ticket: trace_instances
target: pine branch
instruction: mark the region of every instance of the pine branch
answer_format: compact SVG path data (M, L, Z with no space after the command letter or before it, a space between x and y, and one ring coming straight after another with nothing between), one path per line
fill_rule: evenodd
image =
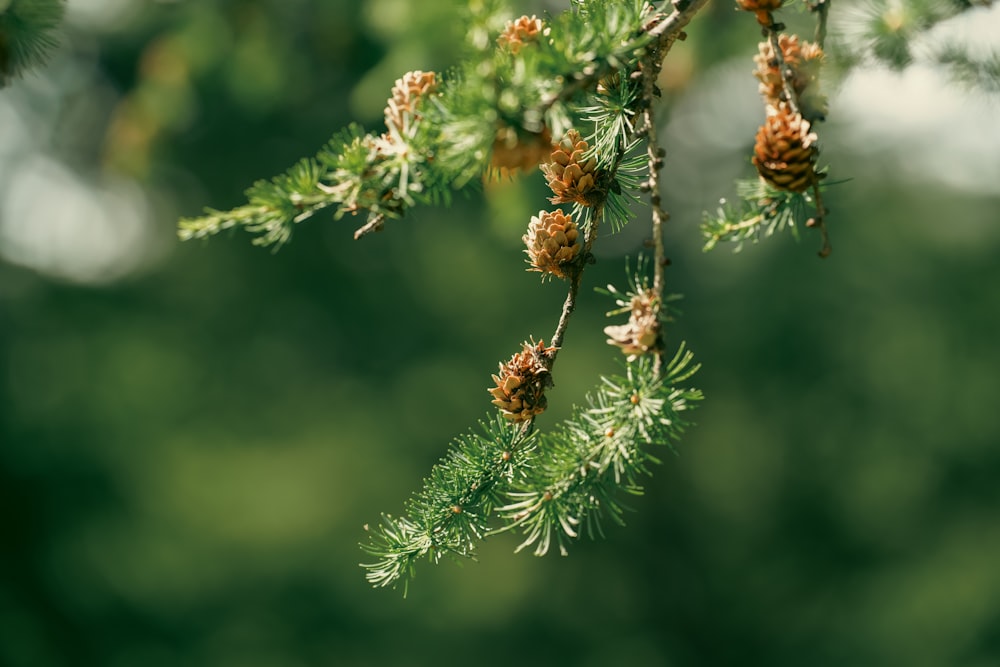
M250 204L225 212L209 210L205 216L180 220L179 235L182 240L205 237L236 226L242 226L252 233L259 234L253 241L258 245L281 245L289 240L294 226L328 207L336 206L335 218L366 212L368 221L362 229L375 227L385 218L399 218L408 206L445 200L449 193L441 183L442 179L427 175L441 169L432 163L432 156L417 149L414 139L419 136L416 124L409 125L409 116L404 116L405 128L392 127L388 133L378 136L363 133L359 126L352 125L334 137L314 158L301 161L284 173L268 181L259 181L245 192Z
M629 365L625 378L605 379L588 406L554 435L539 436L545 447L532 449L531 466L507 467L498 475L496 453L484 444L497 436L494 430L486 440L463 438L426 480L423 491L409 503L404 518L385 517L366 550L380 560L366 565L368 581L377 586L408 585L416 559L427 556L436 564L444 554L472 557L476 542L486 535L489 509L502 493L512 500L500 511L511 527L522 527L528 535L522 547L534 543L536 555L546 553L554 538L564 552L563 537L577 537L574 526L585 521L591 532L599 532L602 512L618 522L625 507L616 498L616 488L635 494L641 490L639 480L656 457L640 448L644 445L673 443L686 425L677 415L702 396L698 391L673 387L696 371L683 347L662 375L658 353L655 364L642 359ZM654 75L671 44L703 1L696 0L668 17L657 15L631 34L639 34L645 47L629 67L621 67L612 54L597 58L603 66L586 65L574 80L598 86L598 72L611 73L602 89L589 93L591 104L578 109L595 125L591 150L598 172L598 197L574 208L585 229L583 248L568 274L570 284L558 323L545 354L537 358L546 374L552 369L575 307L583 276L602 219L608 214L619 229L629 217L622 200L622 183L632 186L631 176L645 165L645 160L631 155L638 144L634 119L643 106L647 132L654 123L650 111ZM610 29L576 35L565 43L551 41L552 50L570 59L588 61L577 52L583 46L593 49L598 36L619 33L623 24L610 21ZM549 114L585 89L582 84L557 97L544 99L538 111ZM607 2L578 2L578 12L607 11L615 6ZM638 62L644 62L646 75L642 88L632 83L633 74L643 76ZM522 105L528 91L516 91L510 95ZM533 417L516 432L532 433ZM473 490L481 501L470 506L468 499ZM601 25L589 14L583 26ZM452 113L452 122L469 123L459 114ZM528 56L523 67L528 70L536 60ZM644 9L635 2L636 17ZM503 432L502 420L492 425ZM659 28L657 35L642 33Z
M572 9L544 22L532 15L504 24L502 0L478 0L470 17L469 52L446 76L413 70L396 82L385 110L385 131L376 133L352 126L335 136L316 156L246 190L247 203L228 211L207 210L204 216L180 221L181 239L203 238L240 226L255 235L254 244L278 246L288 241L296 225L329 208L335 217L363 215L355 239L375 231L419 205L447 202L453 193L494 174L542 166L557 204L572 204L574 211L541 211L525 235L532 270L568 280L567 292L549 347L533 341L501 366L490 393L500 412L457 440L406 504L402 516L383 515L362 548L372 559L362 565L372 586L408 588L419 559L474 558L478 544L489 535L516 529L524 536L518 551L531 547L538 556L557 546L561 554L581 534L600 535L607 520L621 524L627 507L623 496L641 494L661 446L674 448L688 425L687 414L703 396L686 382L699 369L683 342L668 363L663 339L672 297L665 294L663 226L668 219L658 190L665 152L659 145L654 107L661 62L707 0L672 0L655 7L644 0L570 0ZM762 179L737 183L739 205L723 205L702 223L706 251L723 241L741 245L801 225L821 230L824 257L830 250L812 121L823 119L826 99L814 90L816 75L802 61L820 61L813 44L807 56L793 38L786 41L772 14L782 0L736 0L765 30L758 71L769 116L758 134L753 161ZM535 431L535 417L545 409L553 366L562 347L601 225L618 232L630 219L638 191L650 192L654 268L651 283L642 264L626 293L608 287L629 322L604 328L610 342L626 355L624 375L603 379L564 423L545 433ZM943 8L924 0L874 0L865 33L869 50L898 67L910 62L910 41L917 33L967 7L967 0ZM947 51L939 59L972 78L1000 80L995 62L976 63ZM804 0L816 19L816 40L823 44L831 0ZM0 28L0 59L8 53L7 33Z
M397 128L388 123L385 134L365 133L355 125L334 138L315 159L302 161L283 175L256 184L247 191L248 204L226 212L208 209L205 215L180 221L179 237L183 240L206 237L239 226L258 235L255 244L279 246L290 238L295 225L327 207L336 207L335 218L365 213L368 221L356 232L356 238L381 228L385 220L399 218L413 205L448 201L453 190L463 188L487 171L497 129L508 127L534 135L548 129L558 136L571 127L598 81L613 72L633 72L651 44L663 55L706 0L678 3L670 15L647 14L648 5L641 0L582 0L554 20L547 36L513 58L510 52L491 47L495 37L490 35L494 5L486 8L471 32L480 49L448 76L419 112L409 115L407 127ZM606 209L614 220L626 219L630 168L624 168L622 182L606 183L611 190Z
M640 32L646 48L630 69L620 71L604 87L603 95L598 95L598 104L583 108L586 117L596 123L591 154L597 159L600 172L604 173L602 186L606 196L594 207L576 207L575 212L587 222L587 235L580 262L571 275L571 283L556 330L550 342L559 352L570 317L573 313L585 265L590 259L600 220L609 211L615 232L624 225L630 214L623 201L623 191L631 190L635 180L632 176L644 166L643 158L630 158L630 154L640 144L636 137L640 132L633 119L642 111L645 122L640 131L647 136L652 131L654 151L659 152L659 147L655 145L655 124L649 111L653 102L654 79L667 52L705 0L694 0L688 4L677 3L671 15L656 14L647 18ZM643 70L639 63L645 63L645 77L641 88L631 81L636 78L643 79ZM661 219L664 215L657 199L656 206L659 212L654 219ZM549 367L556 360L553 353Z
M501 494L510 495L500 480L510 486L532 473L529 466L504 468L504 475L497 475L495 457L492 466L484 456L489 450L485 443L498 439L494 431L487 439L461 439L446 459L433 470L420 495L408 503L406 516L396 519L386 516L366 550L380 560L366 565L368 579L374 586L395 586L402 582L405 590L414 573L415 560L427 556L436 564L443 555L473 557L476 542L487 535L489 509ZM624 424L630 415L638 420L624 425L618 448L625 456L603 456L596 463L602 474L614 470L613 484L633 492L639 488L635 476L648 470L646 463L655 459L631 453L640 440L629 446L624 443L643 435L647 444L658 440L649 429L658 425L678 435L684 423L662 415L657 421L642 410L666 411L663 398L657 396L649 382L629 393L627 398L634 409L620 419ZM547 374L552 369L575 306L584 271L601 222L607 197L603 197L587 208L586 236L579 260L569 271L570 284L558 324L541 361ZM546 446L548 454L541 464L550 473L546 480L565 478L562 483L569 489L588 488L573 481L579 467L575 465L583 431L569 423L564 432L569 438L551 440ZM576 503L578 512L569 512L560 504L543 507L562 509L554 515L550 510L537 515L529 536L530 543L540 540L535 553L545 553L553 535L571 535L578 515L598 527L600 515ZM635 146L633 126L619 122L597 123L597 127L614 134L613 145L617 147L604 171L606 183L615 182L627 153ZM679 352L666 379L688 378L694 370L684 373L692 357ZM617 521L624 508L613 499L614 491L609 484L600 490L605 506ZM686 401L700 398L700 392L690 390L672 394L671 410L680 411L686 407ZM532 433L533 418L515 430L518 434ZM613 113L622 118L632 112L627 105L615 107ZM524 520L532 514L523 510L522 502L507 505L518 508ZM500 460L510 462L514 447L505 449ZM538 466L538 448L533 448L530 466ZM620 461L635 460L637 467L627 467ZM658 362L651 372L657 381L659 377ZM505 423L499 419L493 426L502 431ZM611 394L598 392L598 401L603 401ZM475 493L482 502L467 502ZM547 488L540 497L546 499L552 494ZM608 146L608 137L594 139ZM627 127L631 130L623 134L620 128ZM572 501L572 493L563 496ZM608 469L607 460L615 465Z

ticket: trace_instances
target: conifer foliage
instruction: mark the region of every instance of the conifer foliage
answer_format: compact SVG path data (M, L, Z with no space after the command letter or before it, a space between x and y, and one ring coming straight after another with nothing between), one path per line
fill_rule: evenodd
M669 155L657 138L658 75L663 61L707 0L678 0L652 4L643 0L570 0L570 8L556 16L512 18L501 0L474 0L467 17L469 37L464 59L449 73L411 71L399 77L386 103L384 131L366 132L356 124L338 133L315 157L304 159L280 176L252 185L244 206L180 221L181 239L204 238L229 228L244 227L259 245L279 246L290 239L296 225L329 208L336 219L357 217L355 239L392 226L417 205L448 202L453 193L495 177L543 177L552 192L549 205L527 222L523 238L530 271L565 281L566 296L551 336L537 342L531 336L494 374L483 395L494 407L478 428L458 438L398 515L385 514L367 530L365 574L373 586L409 587L418 559L473 558L480 541L497 532L518 531L536 556L555 549L564 554L580 535L599 535L606 521L622 522L625 495L639 494L661 447L674 448L689 424L688 414L703 397L689 382L698 368L686 344L672 341L662 228L668 218L659 194L659 173ZM734 0L733 8L748 12L747 31L761 31L763 42L746 58L760 84L762 122L749 160L759 178L737 183L738 204L722 206L702 223L707 250L722 242L754 241L783 229L816 228L821 236L820 256L830 255L818 126L828 114L821 82L830 0L804 0L817 25L813 42L787 32L776 16L784 0ZM548 404L556 363L600 229L616 232L631 221L648 194L651 254L628 272L628 289L607 288L618 306L608 316L629 318L603 329L624 368L618 376L597 378L595 388L563 424L543 430L535 423Z

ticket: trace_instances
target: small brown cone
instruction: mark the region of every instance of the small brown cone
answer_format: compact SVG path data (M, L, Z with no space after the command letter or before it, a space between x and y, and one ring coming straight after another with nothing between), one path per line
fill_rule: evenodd
M816 135L810 132L810 123L799 114L793 113L787 104L781 103L776 107L768 106L766 122L758 131L752 160L761 178L778 189L795 192L803 192L816 181L814 166L817 156Z
M503 125L498 128L492 150L490 167L498 170L503 175L509 175L519 170L528 172L548 157L552 149L551 135L548 128L544 128L539 132L535 133L524 131L519 131L513 127Z
M800 111L807 120L812 121L824 118L827 110L827 99L820 91L818 79L819 71L824 55L822 48L817 44L806 41L800 42L798 36L782 33L778 38L785 67L791 71L790 79ZM759 43L759 53L754 58L757 65L754 75L760 82L759 90L766 103L775 106L783 99L784 87L782 75L777 64L770 40Z
M588 159L583 158L589 148L588 143L574 130L570 130L560 143L553 149L550 157L551 161L542 165L541 169L554 196L549 199L553 204L578 203L588 206L596 205L604 198L604 194L597 186L596 159L592 157Z
M514 422L521 422L529 420L546 409L547 403L544 392L552 383L549 364L556 348L546 348L542 341L536 344L524 342L522 351L513 355L508 362L499 364L499 373L492 375L495 387L488 390L493 397L492 404L498 407L505 418Z
M631 303L630 321L623 325L613 325L605 327L604 332L609 338L607 342L612 345L618 346L631 360L642 354L658 350L662 347L662 339L661 334L662 326L659 316L659 299L652 290L647 290L641 294L634 296Z
M548 34L543 21L534 15L530 17L525 15L507 23L503 31L497 39L497 44L501 49L506 49L516 56L526 44L536 41L540 35Z
M422 105L422 101L437 90L437 80L435 72L409 71L396 81L384 112L386 126L401 132L412 123L413 118L417 118L417 109ZM405 120L410 119L409 123Z
M567 279L567 268L576 260L581 248L578 229L574 221L560 210L550 212L542 211L532 218L527 231L523 238L531 267L529 270L541 272L544 276L549 275Z

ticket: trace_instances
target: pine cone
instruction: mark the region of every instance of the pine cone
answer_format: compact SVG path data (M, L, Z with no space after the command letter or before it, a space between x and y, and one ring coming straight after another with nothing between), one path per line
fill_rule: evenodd
M525 15L507 23L503 31L497 38L497 45L501 48L505 48L516 56L523 46L538 39L539 34L547 34L548 30L544 28L544 24L542 20L533 15L529 17Z
M779 43L786 68L791 69L791 82L800 111L806 119L812 121L825 117L827 106L826 97L819 91L818 76L824 54L821 47L817 44L805 41L800 43L798 36L781 33ZM759 54L753 58L758 65L753 75L761 82L759 89L767 104L776 106L783 97L784 87L781 73L778 67L770 41L759 43Z
M547 401L543 391L553 384L548 365L556 348L546 348L542 341L537 344L524 343L522 352L517 353L506 363L499 364L500 374L491 376L497 387L488 390L494 399L491 403L498 407L506 419L516 422L522 422L532 418L546 409Z
M576 259L580 250L579 231L574 221L560 210L550 212L542 211L532 218L527 231L523 238L531 266L530 270L562 278L568 278L565 268Z
M408 72L396 81L392 89L392 97L388 100L384 113L387 128L394 128L400 132L404 131L404 115L408 115L412 119L417 118L416 113L425 98L434 93L437 88L436 73L417 70Z
M499 170L503 174L519 170L528 171L547 158L552 149L551 135L547 127L543 127L541 132L535 133L524 131L520 132L512 126L503 125L498 128L494 142L491 159L491 166Z
M588 206L595 205L603 199L604 194L597 186L596 159L592 157L584 161L584 155L590 147L576 130L570 130L562 141L552 150L550 162L543 164L541 168L554 195L548 200L555 204L576 202Z
M630 360L642 354L660 349L662 345L661 331L662 325L659 316L659 300L652 290L648 290L641 294L634 296L631 302L631 312L629 322L623 325L613 325L605 327L604 332L609 336L608 343L620 347Z
M816 178L814 166L817 155L816 134L810 132L810 123L799 114L793 113L787 104L781 103L777 107L769 106L767 110L768 115L764 125L758 131L752 161L763 179L778 189L802 193L813 184Z

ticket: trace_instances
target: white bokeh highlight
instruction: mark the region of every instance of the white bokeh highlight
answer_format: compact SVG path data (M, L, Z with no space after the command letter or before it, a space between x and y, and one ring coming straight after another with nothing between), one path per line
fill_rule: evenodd
M130 274L146 262L149 248L153 241L151 211L144 194L138 186L123 179L102 178L102 182L88 182L56 160L39 154L21 160L9 183L9 190L0 207L0 254L5 260L60 278L82 283L97 284L110 282Z

